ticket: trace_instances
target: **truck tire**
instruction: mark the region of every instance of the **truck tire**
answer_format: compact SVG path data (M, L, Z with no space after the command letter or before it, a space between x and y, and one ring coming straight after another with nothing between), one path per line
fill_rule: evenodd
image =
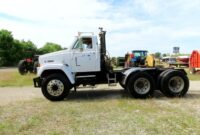
M129 78L127 85L127 89L128 91L131 95L132 96L136 98L144 98L151 97L153 93L155 87L155 83L153 78L147 73L143 72L138 72L135 74L130 76L130 80Z
M123 88L125 93L129 92L128 91L125 85L123 85L120 81L119 83L122 88Z
M39 62L37 61L35 61L33 67L33 73L37 73L37 69Z
M183 72L175 70L172 70L164 74L161 80L161 90L164 95L168 97L180 97L184 96L187 92L189 88L189 80L188 78Z
M42 92L45 97L51 101L60 101L64 99L64 98L68 96L69 92L72 87L71 83L68 80L64 75L60 74L52 74L50 75L42 81Z
M168 72L174 69L169 69L164 71L160 74L159 75L157 81L157 86L160 91L161 89L161 81L164 75Z
M28 73L27 64L28 63L24 60L20 60L18 64L18 70L21 75L24 75Z
M120 82L119 81L120 86L125 89L125 85L124 85Z

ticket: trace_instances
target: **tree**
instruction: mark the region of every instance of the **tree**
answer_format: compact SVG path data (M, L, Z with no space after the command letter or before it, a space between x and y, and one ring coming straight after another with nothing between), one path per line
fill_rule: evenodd
M172 55L169 53L165 53L161 55L163 56L161 57L167 57Z
M167 55L165 52L162 56L162 57L166 57Z
M19 60L23 59L23 54L24 56L23 49L23 48L19 40L14 40L14 41L13 45L14 43L13 48L11 51L11 53L14 55L12 56L16 59L13 61L13 65L17 64L19 61Z
M29 40L28 41L20 40L22 41L17 40L14 40L13 55L14 58L15 56L15 62L13 63L18 63L19 61L20 60L26 58L33 58L33 57L37 52L37 48L34 43Z
M29 40L28 41L22 40L18 40L13 38L12 32L3 29L1 30L0 31L0 66L13 66L17 64L21 59L30 58L34 58L32 57L36 54L43 54L52 52L61 50L63 49L60 45L53 43L47 42L42 48L38 49L37 48L33 42Z
M161 53L159 52L157 52L153 55L155 55L155 58L161 58Z
M43 47L39 49L39 53L42 54L44 54L57 51L62 50L64 49L59 45L54 43L48 42L43 46Z
M28 57L30 58L34 57L33 56L37 51L37 47L30 41L23 41L25 40L20 41L13 38L13 36L11 32L7 30L0 30L0 66L12 66L16 65L19 61L20 60Z
M10 31L2 29L1 31L0 29L0 65L3 66L8 66L12 65L13 60L12 53L10 53L13 48L13 41L14 41L12 33Z
M116 57L112 57L111 59L111 63L113 66L117 66L117 58Z
M21 42L20 40L20 43L22 47L23 57L26 58L32 58L37 52L37 48L35 44L31 41L30 40L26 41L22 40Z

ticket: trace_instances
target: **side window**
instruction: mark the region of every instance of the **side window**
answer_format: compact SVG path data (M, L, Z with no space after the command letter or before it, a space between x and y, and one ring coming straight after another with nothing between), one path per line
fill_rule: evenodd
M92 38L83 38L82 41L84 50L85 49L92 49L93 48L92 43Z
M92 49L93 48L92 43L92 38L81 38L83 39L78 39L75 43L73 49L82 49L80 48L85 49Z

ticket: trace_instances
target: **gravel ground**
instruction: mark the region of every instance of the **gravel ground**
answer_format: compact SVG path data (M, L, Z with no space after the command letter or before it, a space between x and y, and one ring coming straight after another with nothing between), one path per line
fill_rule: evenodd
M4 105L18 101L30 100L36 98L44 98L39 88L29 87L1 87L0 90L1 94L0 95L0 106ZM75 93L72 91L69 96L69 99L73 99L74 100L82 98L94 98L92 99L99 98L121 98L122 96L122 88L118 85L114 87L109 87L106 85L99 85L95 88L81 88L77 90L79 92ZM195 98L199 97L200 99L200 81L190 81L190 87L186 97ZM155 97L157 97L157 95L162 96L164 96L161 94L156 94Z

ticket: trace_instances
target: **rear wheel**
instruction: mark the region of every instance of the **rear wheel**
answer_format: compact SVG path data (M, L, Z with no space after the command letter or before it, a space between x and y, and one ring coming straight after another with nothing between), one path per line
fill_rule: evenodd
M183 72L175 70L170 70L172 71L167 72L163 77L161 81L161 90L163 93L165 95L169 97L179 97L184 96L187 92L189 88L189 80L188 78Z
M122 84L122 82L119 82L120 86L125 89L125 85Z
M51 74L53 75L49 75L48 77L43 80L42 85L42 92L44 96L48 99L52 101L58 101L62 100L68 95L71 88L72 88L71 84L65 76L61 74Z
M166 70L159 74L161 75L158 76L157 83L158 89L161 89L161 81L164 75L168 72L174 69L169 69L167 70Z
M129 92L128 91L125 85L120 82L119 83L122 88L123 88L125 92Z
M146 98L152 96L155 85L153 78L148 74L143 72L139 72L137 73L132 75L128 81L127 86L127 88L129 92L133 97L138 98Z

